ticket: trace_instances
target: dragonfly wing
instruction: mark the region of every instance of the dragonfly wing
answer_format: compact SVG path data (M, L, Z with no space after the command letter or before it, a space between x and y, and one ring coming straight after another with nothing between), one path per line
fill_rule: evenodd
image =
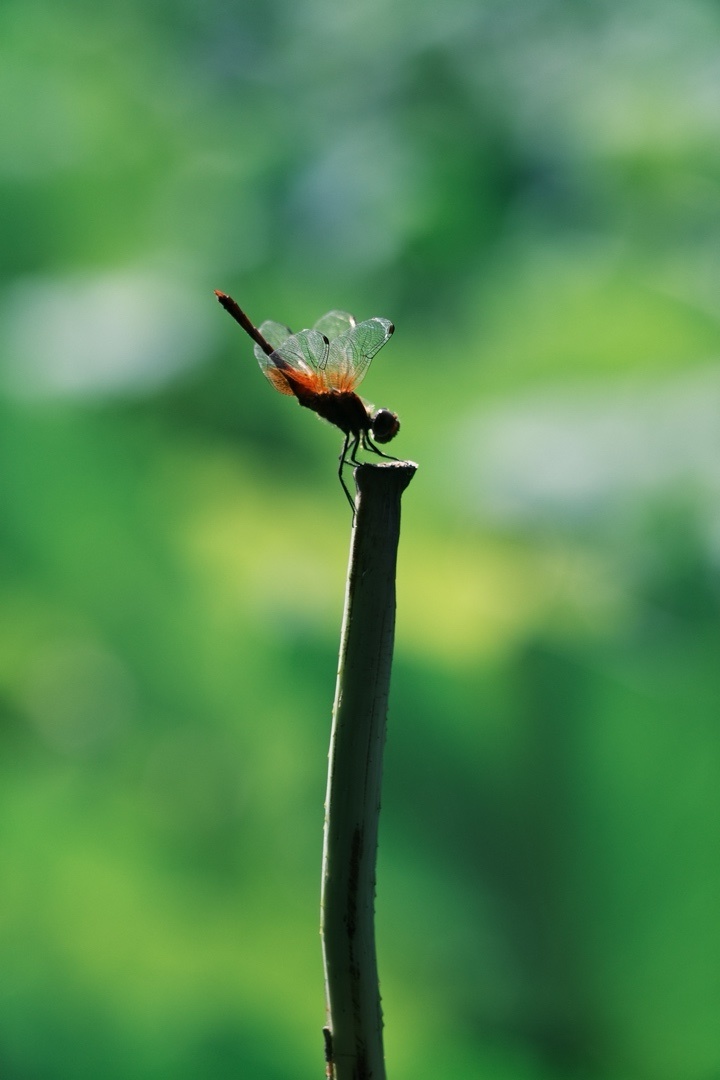
M291 336L292 332L287 326L270 320L267 320L258 328L261 334L273 349L277 349L287 338ZM266 355L264 351L257 343L254 347L255 356L259 360Z
M346 312L337 310L333 310L321 317L314 325L314 329L320 332L331 341L352 328L356 325L356 320L352 315Z
M287 395L292 395L293 391L291 386L275 365L271 362L270 356L256 343L254 349L254 354L262 370L277 391ZM292 332L287 326L271 320L265 320L258 329L267 342L276 350L291 336Z
M326 365L328 349L328 339L321 333L315 330L304 330L286 338L270 356L263 353L258 358L260 365L269 379L280 392L287 394L295 394L298 387L317 392L325 390L324 369Z
M389 339L394 331L394 326L389 320L382 318L372 318L356 325L330 342L325 377L330 388L342 391L352 391L358 386L365 374L373 357Z
M273 353L270 359L279 368L283 370L289 367L303 373L312 373L325 367L327 361L328 345L328 340L321 332L314 330L304 330L285 339Z

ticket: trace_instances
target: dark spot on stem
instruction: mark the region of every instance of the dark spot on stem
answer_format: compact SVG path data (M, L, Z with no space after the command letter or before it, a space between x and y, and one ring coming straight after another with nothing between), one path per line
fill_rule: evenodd
M333 1042L332 1033L329 1027L326 1026L322 1029L324 1041L324 1050L326 1066L326 1077L330 1080L334 1077L333 1046Z
M365 1049L358 1049L356 1060L356 1064L355 1077L359 1080L370 1080L370 1074Z

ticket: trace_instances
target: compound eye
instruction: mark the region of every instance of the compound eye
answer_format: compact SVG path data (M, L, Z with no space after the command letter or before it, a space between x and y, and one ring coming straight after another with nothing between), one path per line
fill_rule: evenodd
M397 415L386 409L380 409L374 415L372 419L372 430L374 439L380 443L385 443L390 441L398 432L400 427L400 423Z

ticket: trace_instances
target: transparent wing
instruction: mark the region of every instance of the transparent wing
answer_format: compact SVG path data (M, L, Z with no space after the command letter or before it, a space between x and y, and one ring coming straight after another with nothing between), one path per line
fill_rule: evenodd
M291 336L292 332L287 326L270 320L267 320L258 328L261 334L270 345L276 350L287 338ZM266 355L259 345L255 343L254 350L255 356L259 360Z
M328 342L322 333L315 330L304 330L296 334L288 336L269 357L259 348L256 353L260 366L275 388L281 392L289 395L295 393L295 387L301 386L309 390L320 392L326 389L324 374L328 350Z
M314 328L326 336L330 342L356 325L356 320L352 315L346 312L337 310L333 310L324 315L315 323Z
M277 391L287 395L293 395L293 389L281 372L271 361L269 355L256 343L254 349L254 354L262 370ZM291 331L287 326L267 319L258 329L267 342L276 349L291 336Z
M389 320L382 318L372 318L356 325L330 342L325 373L325 379L329 388L344 391L352 391L358 386L365 374L373 357L389 339L394 331L394 326Z
M325 367L327 361L328 347L328 340L321 332L314 330L304 330L285 339L273 353L271 359L275 366L282 370L288 367L298 370L306 374L315 372Z

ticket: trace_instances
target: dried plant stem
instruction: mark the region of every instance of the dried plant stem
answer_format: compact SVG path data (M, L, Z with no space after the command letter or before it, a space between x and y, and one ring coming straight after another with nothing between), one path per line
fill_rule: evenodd
M335 1080L386 1080L374 926L375 874L383 755L395 626L395 575L400 523L400 497L417 469L409 461L390 464L359 466L355 473L358 495L350 556L330 751L324 840L321 919L327 1010L326 1047L327 1075Z

